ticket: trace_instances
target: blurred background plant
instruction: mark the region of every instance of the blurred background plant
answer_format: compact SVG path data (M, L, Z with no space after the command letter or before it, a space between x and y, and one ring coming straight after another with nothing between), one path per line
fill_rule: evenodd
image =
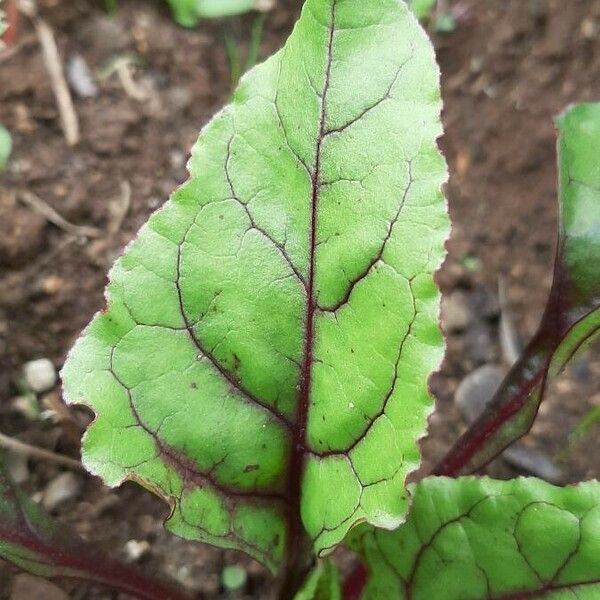
M575 451L584 439L591 435L592 431L600 425L600 405L594 407L585 415L581 418L577 426L569 436L567 447L560 457L562 459L568 459L570 454Z
M202 18L220 18L238 15L246 13L254 9L260 8L266 3L254 0L167 0L171 8L175 19L179 24L188 27L196 26Z
M12 137L10 133L4 126L0 125L0 173L5 169L8 163L12 149Z
M239 37L236 32L234 24L230 22L224 23L224 39L229 61L232 87L236 86L243 73L253 67L258 61L266 13L274 8L275 0L167 0L171 8L175 21L185 27L192 27L196 25L203 19L218 19L237 16L251 12L256 13L250 24L250 41L245 57L240 49Z
M435 31L441 33L452 33L456 28L456 19L450 8L449 4L447 0L408 0L411 8L419 20L428 25L432 25Z

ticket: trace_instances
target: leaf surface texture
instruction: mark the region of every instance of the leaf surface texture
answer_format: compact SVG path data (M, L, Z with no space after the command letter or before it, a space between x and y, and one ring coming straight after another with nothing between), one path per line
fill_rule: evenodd
M353 545L366 559L371 574L361 600L543 600L595 600L600 594L600 484L596 481L561 489L534 479L517 479L506 482L466 477L457 480L431 477L416 485L413 503L407 522L395 533L365 527L353 533Z
M244 77L231 103L203 129L190 162L190 179L146 225L112 269L105 311L97 315L69 356L63 375L67 400L88 404L98 416L84 439L84 464L112 486L133 478L171 503L170 530L182 536L244 551L276 570L287 549L306 543L320 554L336 546L357 521L393 528L401 522L407 507L406 476L420 464L416 441L424 432L431 405L426 379L442 358L443 344L437 323L439 294L432 275L442 261L449 224L440 186L447 170L434 140L441 134L439 76L430 42L405 4L397 0L308 0L286 47Z

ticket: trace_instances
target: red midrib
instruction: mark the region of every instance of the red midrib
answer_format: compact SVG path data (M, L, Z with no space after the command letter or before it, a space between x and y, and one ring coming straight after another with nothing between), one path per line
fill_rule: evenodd
M296 416L295 432L292 449L292 459L290 467L290 497L295 504L289 539L291 544L295 544L297 538L303 531L300 514L301 483L305 458L307 451L306 433L312 375L314 338L314 318L317 306L315 295L316 263L315 259L318 216L318 209L322 145L325 137L327 93L329 89L333 56L333 42L335 26L335 17L337 0L332 0L331 19L329 30L325 79L321 101L319 128L317 134L315 154L315 164L311 179L311 205L309 255L309 267L305 323L303 360Z

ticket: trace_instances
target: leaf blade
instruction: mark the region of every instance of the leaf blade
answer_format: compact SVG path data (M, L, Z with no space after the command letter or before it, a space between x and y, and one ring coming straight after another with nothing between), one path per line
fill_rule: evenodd
M562 598L561 593L594 597L600 588L600 563L597 558L598 520L600 513L600 483L589 482L570 488L559 488L534 479L517 479L503 482L484 478L463 477L456 480L431 476L414 487L414 502L406 524L396 532L379 531L366 527L354 534L353 546L366 557L371 573L361 599L388 598L392 600L431 598L442 600L513 600L519 598Z
M416 439L422 435L431 405L426 378L440 363L444 345L437 324L439 294L432 275L442 260L449 222L440 188L447 171L435 141L441 132L439 74L429 40L405 5L395 0L367 4L356 0L309 0L285 48L244 77L231 103L203 131L190 161L190 179L151 220L111 271L107 311L97 316L70 354L63 375L67 400L88 403L98 415L85 437L84 462L111 486L133 478L167 499L173 508L168 526L180 535L246 551L276 571L286 551L310 545L321 554L335 546L355 523L364 520L393 528L406 512L405 477L420 462ZM375 469L372 458L380 440L388 441L386 465Z

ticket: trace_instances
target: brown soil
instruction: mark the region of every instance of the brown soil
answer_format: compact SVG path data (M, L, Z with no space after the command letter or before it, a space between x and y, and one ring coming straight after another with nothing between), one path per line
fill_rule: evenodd
M70 149L64 141L51 88L32 29L23 23L16 52L7 58L0 54L0 121L14 133L14 153L0 192L0 431L41 446L77 456L76 431L85 415L76 411L74 424L28 418L16 409L21 365L34 358L49 357L58 368L76 335L102 305L107 268L144 221L185 177L186 154L202 125L226 102L231 86L222 23L202 23L195 31L176 27L163 7L151 2L120 0L117 14L110 18L91 2L40 0L43 16L54 29L63 59L80 53L95 74L117 56L133 52L141 60L134 77L148 92L148 101L128 97L115 74L100 81L98 97L75 100L82 131L82 143ZM455 33L434 35L443 74L446 135L441 142L452 171L447 191L454 228L448 259L439 277L444 293L462 289L471 307L467 329L449 336L447 360L433 383L439 403L424 450L427 465L437 460L465 425L451 399L462 378L480 363L498 360L496 285L503 275L519 332L526 340L536 328L549 286L556 230L555 133L551 119L569 103L600 97L600 0L455 0L451 4L459 18ZM167 510L160 501L133 485L107 491L97 479L81 476L84 491L58 509L59 518L73 525L82 535L123 556L127 540L149 541L150 549L140 561L145 568L181 580L202 598L224 598L218 578L224 564L243 563L250 573L247 597L262 597L269 581L261 567L238 555L180 541L161 530ZM597 352L579 361L553 386L528 443L552 457L562 456L566 482L600 476L600 440L590 435L574 452L564 453L570 431L593 406L600 404L600 362ZM100 228L100 238L78 238L51 224L19 200L22 189L36 194L72 223ZM300 2L287 1L268 16L260 54L264 57L282 44L293 23ZM34 495L61 471L57 466L32 462L25 488ZM112 598L109 593L72 583L64 585L73 599ZM230 21L228 26L246 47L251 21L247 18ZM0 565L0 598L9 598L13 571ZM516 474L499 459L488 471L498 477ZM132 200L125 218L119 222L128 184ZM56 404L56 392L45 397L45 405Z

